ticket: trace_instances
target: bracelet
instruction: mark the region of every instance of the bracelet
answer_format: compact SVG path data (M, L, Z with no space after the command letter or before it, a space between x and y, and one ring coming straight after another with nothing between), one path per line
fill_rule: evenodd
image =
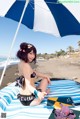
M36 90L34 90L34 94L36 97L37 99L38 97L38 91Z

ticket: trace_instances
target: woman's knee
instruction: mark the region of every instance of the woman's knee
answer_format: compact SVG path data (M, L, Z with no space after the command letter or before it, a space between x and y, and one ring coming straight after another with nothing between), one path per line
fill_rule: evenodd
M48 80L45 78L43 78L43 81L48 84Z

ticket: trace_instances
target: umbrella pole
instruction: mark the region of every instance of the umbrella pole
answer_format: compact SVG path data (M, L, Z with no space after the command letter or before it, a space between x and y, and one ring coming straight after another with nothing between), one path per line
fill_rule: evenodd
M20 20L18 24L18 27L17 28L14 36L13 39L10 49L6 62L1 76L0 81L0 86L1 86L5 72L10 58L13 47L16 40L17 35L22 21L24 14L29 2L29 0L26 0L26 2L21 16Z

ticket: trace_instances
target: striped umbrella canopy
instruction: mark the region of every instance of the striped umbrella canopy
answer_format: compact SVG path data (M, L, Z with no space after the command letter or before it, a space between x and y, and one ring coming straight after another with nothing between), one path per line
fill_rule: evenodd
M55 36L59 36L74 35L80 35L80 3L69 3L67 2L59 3L60 0L5 0L0 0L0 16L7 17L19 22L21 15L25 5L25 3L27 3L27 7L25 8L25 12L22 19L21 23L27 26L27 27L36 31L39 31L52 34Z
M19 23L14 36L13 39L9 53L9 55L6 63L1 77L0 84L0 86L3 79L4 74L8 63L8 61L11 55L12 49L16 39L20 26L21 23L27 26L27 27L36 31L39 31L47 33L52 34L55 36L59 36L74 35L80 35L80 13L79 15L80 9L80 4L78 3L59 3L60 0L5 0L0 0L0 16L9 18L19 22Z

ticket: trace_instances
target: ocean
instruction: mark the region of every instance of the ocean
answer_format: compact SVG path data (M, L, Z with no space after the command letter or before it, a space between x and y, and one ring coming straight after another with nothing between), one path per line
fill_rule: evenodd
M7 58L5 57L0 57L0 69L2 69L4 67L7 60ZM20 61L16 58L10 58L9 63L8 61L8 66L11 65L16 64Z
M7 60L7 58L5 57L0 57L0 69L2 69L4 67ZM10 58L9 63L8 61L8 66L11 65L17 64L19 61L19 59L15 58ZM36 62L44 61L44 59L40 58L36 60L38 61Z
M0 62L6 61L6 58L0 58Z

